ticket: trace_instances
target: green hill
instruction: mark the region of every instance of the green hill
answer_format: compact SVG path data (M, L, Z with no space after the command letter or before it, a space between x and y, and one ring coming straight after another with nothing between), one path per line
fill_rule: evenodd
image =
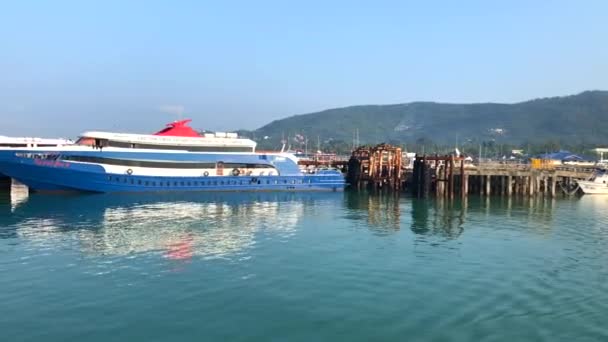
M293 116L272 122L248 134L253 135L262 147L271 148L280 146L281 140L289 136L291 145L301 147L293 138L298 134L308 137L308 146L315 148L318 138L324 144L339 143L345 145L352 145L354 133L358 130L360 144L385 142L409 144L424 141L431 141L436 144L453 144L458 140L461 144L466 143L476 144L486 141L494 141L503 144L538 144L553 140L564 144L608 144L608 91L588 91L577 95L537 99L513 104L484 103L474 104L454 104L427 102L418 102L389 105L365 105L325 110L320 112Z

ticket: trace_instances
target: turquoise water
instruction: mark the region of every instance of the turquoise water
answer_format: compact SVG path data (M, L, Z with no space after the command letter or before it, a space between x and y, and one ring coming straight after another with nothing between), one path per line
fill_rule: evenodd
M220 193L216 194L44 195L0 197L0 331L2 341L469 341L606 341L608 337L608 197L586 197L568 200L482 199L474 196L465 203L343 193Z

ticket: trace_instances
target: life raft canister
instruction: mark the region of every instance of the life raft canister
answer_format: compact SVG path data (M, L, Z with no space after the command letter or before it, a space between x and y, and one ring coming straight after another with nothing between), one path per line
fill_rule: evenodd
M204 177L205 175L205 177L209 176L209 172L207 171L206 170L203 174Z
M127 169L126 172L128 175L132 175L133 171L132 169Z
M232 175L235 176L239 176L240 174L240 170L239 170L235 168L235 169L232 170Z

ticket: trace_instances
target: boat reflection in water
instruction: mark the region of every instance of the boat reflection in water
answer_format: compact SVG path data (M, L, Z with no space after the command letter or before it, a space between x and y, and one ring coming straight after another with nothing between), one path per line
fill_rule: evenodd
M14 211L16 207L20 204L26 202L29 197L29 189L24 185L14 180L12 180L10 191L10 195L11 211Z
M0 226L12 225L16 236L30 242L48 246L74 241L84 253L96 255L125 255L134 253L157 252L170 259L187 259L195 256L210 257L226 257L254 245L257 233L269 233L286 239L294 234L305 205L320 195L313 193L247 193L187 194L174 194L135 195L104 194L61 196L34 195L16 207L11 216L12 222L0 222Z

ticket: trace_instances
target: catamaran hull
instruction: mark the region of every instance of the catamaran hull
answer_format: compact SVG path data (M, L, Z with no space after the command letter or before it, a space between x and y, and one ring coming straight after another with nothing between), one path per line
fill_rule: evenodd
M105 172L102 167L95 165L81 166L77 168L67 168L58 163L49 163L45 165L40 165L33 161L10 162L0 161L0 172L5 174L28 186L31 190L45 192L72 191L97 192L101 193L118 192L184 191L342 191L345 186L345 178L340 174L314 175L292 175L282 176L278 175L262 176L219 176L207 177L203 176L193 177L152 176L129 174L114 174Z

